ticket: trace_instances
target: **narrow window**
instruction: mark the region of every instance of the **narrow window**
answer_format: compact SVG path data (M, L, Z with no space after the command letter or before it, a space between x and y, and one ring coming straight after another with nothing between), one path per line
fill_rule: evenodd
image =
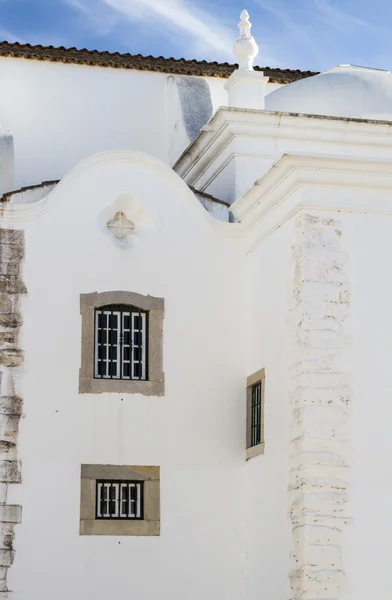
M251 448L261 443L261 391L262 383L260 380L259 382L251 386L251 395L252 399L251 414Z
M148 380L147 366L147 339L148 313L132 306L118 305L111 305L95 309L95 349L94 378L115 379Z
M263 368L249 377L247 383L247 392L246 396L247 406L247 420L246 443L246 458L249 459L264 453L264 407L265 385L265 372Z
M144 481L104 481L100 480L96 482L96 519L144 520L143 507L143 503Z

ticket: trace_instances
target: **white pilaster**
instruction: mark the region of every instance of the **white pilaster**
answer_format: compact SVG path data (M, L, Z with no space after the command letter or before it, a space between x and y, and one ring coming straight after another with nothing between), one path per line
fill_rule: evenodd
M349 375L346 370L345 356L349 347L345 326L349 308L349 289L347 275L347 258L341 242L343 233L336 219L303 213L296 221L297 239L293 251L294 290L291 317L292 351L292 384L291 397L292 423L290 471L290 514L293 530L294 551L291 575L291 600L342 600L345 596L345 577L342 553L342 538L347 520L349 457L348 427L349 409L352 397Z

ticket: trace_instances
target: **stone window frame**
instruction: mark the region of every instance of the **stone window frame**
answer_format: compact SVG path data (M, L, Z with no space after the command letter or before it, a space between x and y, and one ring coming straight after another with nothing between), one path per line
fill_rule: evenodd
M265 447L264 426L265 395L265 368L263 368L254 373L247 378L246 399L246 461L257 456L264 454ZM251 446L251 417L252 395L252 386L260 382L261 384L261 442L255 446Z
M164 299L126 291L108 291L100 293L96 292L80 295L80 310L82 321L81 348L81 365L79 373L79 394L114 393L125 393L140 394L148 396L164 396L163 349L163 335ZM148 312L148 370L148 380L114 379L94 378L94 363L95 309L103 306L116 304L128 305L137 307Z
M160 536L160 466L133 466L115 465L81 464L80 523L80 535L133 536ZM135 520L113 519L96 519L96 480L127 481L144 481L144 518Z

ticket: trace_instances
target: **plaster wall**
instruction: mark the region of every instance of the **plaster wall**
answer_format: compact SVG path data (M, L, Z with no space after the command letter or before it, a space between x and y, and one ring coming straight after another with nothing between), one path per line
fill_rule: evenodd
M29 292L23 303L24 324L21 345L25 353L24 372L20 382L25 403L19 450L24 482L10 492L9 501L23 504L23 523L16 531L14 564L9 576L9 586L18 600L105 600L110 597L168 598L193 600L223 598L234 600L244 597L245 532L244 449L245 429L244 391L245 367L244 301L242 280L244 253L243 239L231 233L237 228L214 220L198 202L183 181L159 161L119 153L116 159L93 159L62 181L43 204L41 216L26 222L26 258L22 274ZM78 395L81 339L80 293L107 290L128 290L165 298L164 347L165 397L119 394ZM161 468L161 537L79 537L80 464L155 465ZM133 218L148 223L139 245L127 247L117 246L101 221L109 206L115 211L118 195L129 195L139 206Z
M82 159L96 152L114 149L127 149L145 152L172 164L190 142L188 132L195 128L195 123L186 127L183 122L183 114L188 112L177 97L177 89L172 88L177 76L162 73L46 62L6 57L0 59L0 78L7 93L2 94L0 100L0 124L13 132L15 141L15 170L14 189L48 180L59 179ZM212 111L227 105L227 94L223 87L226 80L218 78L184 78L196 81L206 81L211 95L210 104ZM204 115L206 111L196 107L194 113ZM272 92L277 84L270 84Z
M280 600L289 596L289 557L292 544L291 524L288 515L288 496L290 443L289 432L290 421L288 384L289 354L288 308L290 276L290 247L293 237L293 222L289 221L264 240L247 255L246 273L248 296L248 337L247 376L265 367L265 453L247 461L245 469L247 502L246 521L247 551L247 600L257 600L264 597L270 600Z
M392 591L388 573L392 554L390 508L392 500L392 488L386 464L392 450L389 429L392 413L390 398L390 364L392 329L390 310L392 290L385 268L385 258L391 251L392 219L390 209L390 193L385 190L319 186L301 188L301 202L319 209L305 209L295 216L296 241L292 248L297 283L292 290L295 296L289 331L293 341L289 397L292 409L289 456L291 472L290 511L293 524L294 556L292 578L293 591L300 597L343 598L349 600L365 600L370 597L388 598Z
M349 248L351 300L349 330L352 342L351 369L352 373L353 401L350 408L350 439L351 487L349 513L352 519L344 537L343 554L344 566L347 574L348 600L365 600L370 597L387 598L392 595L392 584L389 576L392 557L392 524L390 516L390 509L392 502L392 486L389 474L389 458L392 452L392 443L389 426L392 419L391 388L392 388L390 358L392 354L392 320L391 316L392 288L386 261L392 250L392 218L390 212L382 214L350 214L340 215ZM389 198L386 193L374 192L367 196L368 202ZM358 191L360 197L367 195Z

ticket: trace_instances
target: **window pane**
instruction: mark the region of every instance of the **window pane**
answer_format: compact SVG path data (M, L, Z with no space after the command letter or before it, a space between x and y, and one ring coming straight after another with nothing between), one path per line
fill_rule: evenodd
M112 329L117 329L118 327L118 315L116 314L114 314L109 316L109 328Z
M109 365L109 375L113 377L117 375L117 362L110 362Z
M98 343L101 344L105 344L107 340L107 335L106 331L102 330L98 330Z
M141 346L142 344L142 332L134 332L134 342L135 346Z
M98 314L98 328L106 328L107 322L107 316L103 314Z
M123 376L127 378L131 377L130 376L130 364L129 362L125 362L123 365Z
M130 316L124 316L124 329L128 329L129 331L130 327Z
M143 328L142 317L141 315L138 315L134 317L134 329L139 330L140 330Z
M137 378L141 378L142 371L142 367L141 363L135 363L134 366L134 377Z
M123 338L123 342L125 346L130 345L131 338L130 337L130 332L128 331L124 331Z

